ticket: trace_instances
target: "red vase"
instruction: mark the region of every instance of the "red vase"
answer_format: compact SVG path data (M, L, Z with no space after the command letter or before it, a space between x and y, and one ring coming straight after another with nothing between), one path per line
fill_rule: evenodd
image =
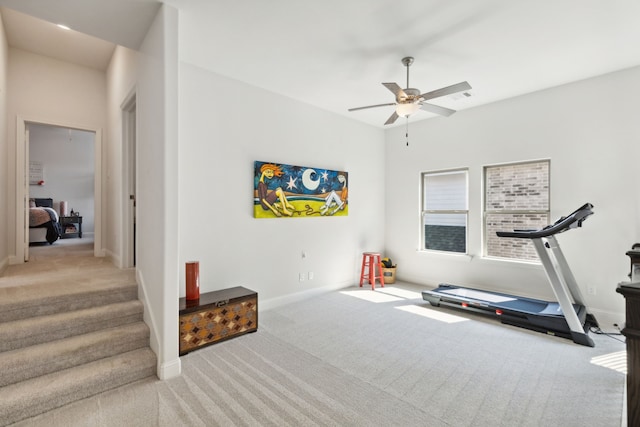
M186 300L198 300L200 295L199 284L199 261L186 262Z

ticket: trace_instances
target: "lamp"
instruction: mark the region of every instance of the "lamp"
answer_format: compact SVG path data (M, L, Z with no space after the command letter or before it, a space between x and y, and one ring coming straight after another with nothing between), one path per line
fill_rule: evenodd
M407 117L416 112L420 109L421 105L417 102L408 102L406 103L402 103L398 104L396 110L396 114L401 117Z

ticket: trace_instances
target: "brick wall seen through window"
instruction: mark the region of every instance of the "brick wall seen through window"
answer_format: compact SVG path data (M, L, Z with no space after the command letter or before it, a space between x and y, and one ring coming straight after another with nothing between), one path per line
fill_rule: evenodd
M530 239L500 238L496 236L496 231L510 231L514 230L539 229L549 224L549 194L550 166L548 160L541 161L491 166L485 167L485 252L487 256L534 261L539 259Z

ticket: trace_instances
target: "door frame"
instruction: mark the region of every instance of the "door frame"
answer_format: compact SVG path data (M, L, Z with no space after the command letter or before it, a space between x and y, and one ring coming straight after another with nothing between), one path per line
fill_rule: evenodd
M94 256L100 257L105 255L102 243L102 216L102 184L103 180L102 155L102 129L63 121L55 121L18 115L16 125L16 157L15 180L16 233L15 250L17 263L25 263L26 246L28 246L28 235L26 213L28 192L26 179L28 168L28 160L26 134L27 123L40 124L93 132L95 134L94 151Z

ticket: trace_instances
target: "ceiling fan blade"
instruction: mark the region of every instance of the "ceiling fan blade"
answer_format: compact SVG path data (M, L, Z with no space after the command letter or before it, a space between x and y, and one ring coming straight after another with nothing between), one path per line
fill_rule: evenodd
M447 117L451 115L457 111L443 107L430 104L426 103L422 103L421 105L421 109L436 114Z
M401 87L396 83L382 83L385 87L391 91L396 97L396 99L405 98L407 98L407 96Z
M348 111L355 111L365 109L374 108L378 107L387 106L396 105L395 101L394 103L389 103L373 105L360 107L352 108L348 109Z
M387 120L384 124L384 125L393 124L399 117L395 110L393 113Z
M468 82L464 81L450 86L445 87L429 92L420 95L424 100L428 100L448 95L470 89L472 88Z

